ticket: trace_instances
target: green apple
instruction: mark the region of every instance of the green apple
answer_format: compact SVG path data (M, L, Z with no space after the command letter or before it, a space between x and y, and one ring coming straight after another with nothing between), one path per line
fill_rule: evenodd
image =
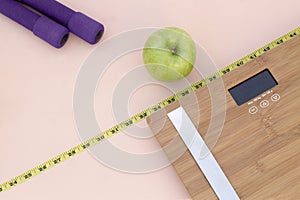
M173 81L181 79L185 77L192 71L196 56L196 50L194 42L190 35L185 31L179 28L173 27L167 27L159 30L155 32L149 37L144 46L143 53L143 59L146 67L150 74L155 78L159 80L166 81Z

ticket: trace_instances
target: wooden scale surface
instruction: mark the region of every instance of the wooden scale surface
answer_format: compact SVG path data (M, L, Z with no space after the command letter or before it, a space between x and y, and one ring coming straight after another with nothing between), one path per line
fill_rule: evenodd
M207 85L195 92L198 103L189 99L189 95L181 104L206 142L217 161L238 195L242 199L300 199L300 36L296 37L290 40L221 77L225 87L226 100L219 102L220 108L226 106L225 122L220 136L215 145L207 136L208 129L213 136L218 127L210 127L211 120L222 120L218 110L214 111L215 115L211 116L211 97ZM193 199L218 199L213 190L197 165L189 151L185 150L183 154L176 160L172 164L187 190ZM279 84L251 103L247 102L239 107L227 90L244 81L250 77L268 68ZM166 115L159 112L150 116L148 122L161 146L165 148L175 137L177 142L176 148L166 148L165 153L170 160L174 160L174 153L185 147L176 130ZM166 107L167 113L179 107L180 103L176 102ZM215 94L219 92L218 85L213 82L208 85L214 89ZM269 102L261 107L262 101ZM161 128L162 121L165 122Z

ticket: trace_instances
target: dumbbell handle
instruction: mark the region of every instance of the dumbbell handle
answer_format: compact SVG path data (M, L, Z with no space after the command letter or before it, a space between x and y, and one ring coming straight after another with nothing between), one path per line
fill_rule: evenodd
M37 36L55 47L59 48L63 46L67 40L69 32L69 30L61 25L44 16L41 16L25 7L19 3L14 0L0 0L0 13L1 13L11 19L30 30Z
M104 31L104 28L102 24L83 14L84 13L77 12L54 0L17 0L35 9L66 27L73 33L91 44L97 43L100 39Z

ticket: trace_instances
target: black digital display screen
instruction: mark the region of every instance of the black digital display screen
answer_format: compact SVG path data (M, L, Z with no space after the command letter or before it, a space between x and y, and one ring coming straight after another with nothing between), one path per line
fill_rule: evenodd
M279 84L278 83L268 69L266 69L233 87L228 90L231 95L237 104L237 105L241 105L245 103L259 95L268 90L269 90L275 86Z

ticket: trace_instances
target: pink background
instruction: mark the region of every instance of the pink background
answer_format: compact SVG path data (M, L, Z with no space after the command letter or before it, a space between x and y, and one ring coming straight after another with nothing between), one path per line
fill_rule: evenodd
M81 65L94 48L101 44L91 46L72 35L64 48L57 50L35 37L31 33L15 23L0 15L0 128L0 179L1 183L80 143L74 120L72 101L74 86ZM150 1L134 0L123 1L111 0L94 1L90 0L80 1L60 0L65 4L76 10L81 11L104 23L106 27L106 31L102 41L121 32L140 27L154 27L177 26L182 28L191 34L195 41L202 45L208 52L220 69L245 55L299 26L300 0L229 0L225 1L209 0L187 0L183 1L165 0L154 0ZM0 195L0 199L6 200L27 199L37 200L64 199L154 199L158 200L189 199L189 196L173 169L169 167L152 173L137 175L118 172L98 163L89 153L85 152ZM134 97L139 100L135 104L129 103L132 114L155 103L163 97L168 96L168 92L160 91L160 97L151 98L151 94L159 88L152 87ZM115 136L116 143L125 148L138 152L153 148L146 145L140 145L139 140L135 146L133 141L117 139L125 136ZM101 108L101 104L96 106L98 119L103 121L105 130L114 125L114 121L104 116ZM95 98L102 101L104 106L109 105L109 98L101 96L96 93ZM109 78L105 84L109 91Z

